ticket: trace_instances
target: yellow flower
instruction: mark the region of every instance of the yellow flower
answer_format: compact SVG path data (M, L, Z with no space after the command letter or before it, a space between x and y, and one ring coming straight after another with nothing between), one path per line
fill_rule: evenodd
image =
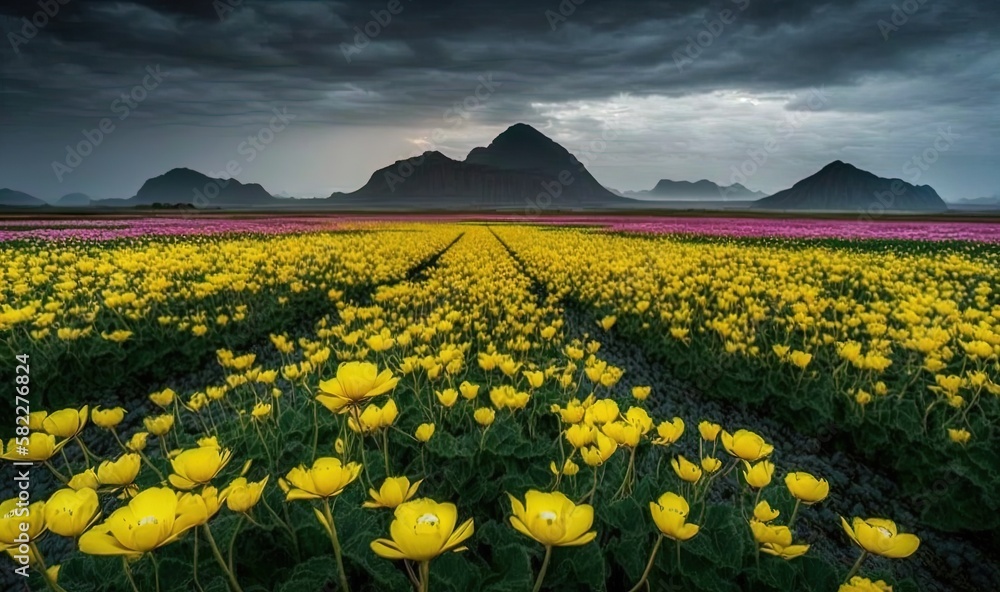
M45 512L45 502L39 501L31 504L27 507L20 505L20 500L15 497L0 503L0 551L16 548L20 545L37 539L46 531Z
M746 461L755 462L760 459L770 455L773 451L773 446L766 443L762 437L751 431L742 429L733 434L726 431L722 431L721 438L725 450L731 455Z
M510 518L511 525L519 532L546 546L580 546L588 543L596 537L596 531L591 531L594 515L593 507L586 504L575 504L561 492L544 493L536 490L529 490L525 495L524 503L508 493L511 502L513 514Z
M8 445L2 456L3 460L16 461L47 461L70 440L63 440L57 444L53 435L39 432L31 432L28 437L27 447L17 446L17 439L13 438L9 440ZM27 453L22 455L26 448Z
M178 489L189 490L202 485L208 485L227 464L231 458L231 451L227 449L223 450L217 447L209 446L185 450L171 460L173 472L168 478L171 484Z
M255 482L248 482L246 478L242 477L235 478L232 482L225 490L229 493L226 497L226 505L232 511L239 513L245 513L250 511L259 501L262 495L264 489L270 477L266 475L262 480Z
M714 473L720 469L723 463L718 459L714 457L706 457L701 460L701 466L704 471L710 473Z
M121 487L129 485L133 483L139 472L141 464L141 456L137 453L131 453L129 454L124 454L114 461L104 461L99 464L97 471L97 481L102 485L107 485L115 487Z
M786 560L794 559L803 555L807 552L810 547L808 544L790 545L785 546L769 543L760 547L761 552L776 556Z
M634 398L640 401L645 401L649 396L651 392L651 386L635 386L631 388L631 393Z
M400 379L392 377L392 372L387 369L379 373L376 364L355 361L342 364L338 367L336 377L319 383L320 394L316 395L316 399L327 408L334 412L344 412L348 407L364 404L370 399L391 391Z
M780 515L780 511L772 508L767 500L762 500L755 506L753 516L754 514L754 519L760 522L765 523L769 522L775 519Z
M125 446L127 449L137 452L144 450L147 444L148 432L135 432Z
M86 405L79 409L67 408L49 414L42 422L42 429L47 433L60 438L73 438L83 430L89 418L89 406Z
M761 545L775 545L781 547L789 546L792 542L792 534L790 530L787 526L779 525L770 525L757 520L751 520L750 523L751 530L755 540Z
M474 418L477 424L483 427L488 427L494 422L495 416L495 412L492 408L486 407L476 408L474 414Z
M431 423L423 423L418 426L415 432L415 436L418 441L425 443L429 441L435 432L435 424Z
M174 424L174 416L168 413L156 416L144 418L143 422L146 430L156 436L161 437L168 433L172 428Z
M91 419L96 426L106 429L112 429L118 425L123 419L126 412L123 408L119 407L108 409L100 409L100 407L95 407L91 412Z
M36 411L29 414L28 426L30 431L34 432L39 431L43 431L43 423L48 414L48 411L41 410L43 411Z
M610 458L618 448L618 444L612 439L600 432L595 430L593 433L593 445L584 447L580 449L581 455L585 463L589 466L593 467L600 466Z
M565 432L565 436L568 442L575 448L582 448L589 445L594 441L596 430L591 426L577 423L570 426Z
M892 587L886 584L884 581L880 580L873 582L869 579L858 576L853 576L849 582L843 584L839 587L838 592L892 592Z
M268 403L257 402L251 412L251 416L255 419L259 419L258 420L266 418L271 414L272 409L272 405Z
M528 381L530 388L535 389L540 388L544 382L545 376L543 372L539 371L523 371L522 374Z
M127 505L115 511L102 523L82 534L79 539L79 549L84 553L94 555L117 555L138 556L175 541L188 530L207 520L208 511L204 503L179 505L177 495L170 488L149 488L137 494Z
M471 518L457 527L457 507L450 503L440 503L424 498L403 503L396 507L390 529L391 539L375 539L369 546L379 556L390 560L405 559L418 562L428 561L442 554L450 551L459 552L467 549L460 545L474 533L474 524Z
M153 403L162 408L165 408L171 405L175 399L176 394L172 389L168 388L161 391L150 394L149 398Z
M660 496L658 500L649 504L653 521L663 536L676 541L687 541L694 537L700 531L700 526L686 522L690 509L687 501L682 497L672 492L666 492Z
M863 389L859 389L854 396L855 400L859 405L864 406L870 403L873 399L872 395Z
M971 433L963 428L959 429L950 428L947 430L949 438L952 442L964 445L967 444L971 437Z
M721 430L721 426L718 424L712 423L706 420L702 420L699 424L698 428L702 439L708 442L714 442L717 438Z
M641 407L634 406L629 408L625 415L624 419L626 423L638 429L643 436L652 429L653 421L646 410Z
M801 369L805 369L811 361L813 356L811 354L798 350L794 350L787 356L790 362Z
M616 401L612 399L601 399L596 401L586 409L586 416L593 424L603 424L615 421L620 416L620 410Z
M363 502L363 507L368 508L387 508L392 509L409 500L414 497L422 480L417 481L411 485L407 477L404 476L400 477L387 477L383 482L378 491L369 488L369 494L372 500Z
M896 524L890 520L874 518L864 519L855 516L850 524L842 517L842 526L851 539L866 552L877 555L890 558L904 558L913 554L919 548L920 540L916 535L898 532Z
M354 462L343 464L340 459L329 457L317 458L310 469L302 465L289 471L284 480L289 487L286 493L286 501L327 498L338 495L342 492L344 488L356 479L361 471L361 465Z
M85 488L96 489L100 486L97 475L92 467L72 476L67 484L68 487L72 489L77 490Z
M601 431L618 445L633 448L637 446L641 439L642 433L639 428L623 421L615 421L603 425Z
M458 390L451 388L440 391L435 391L435 394L439 402L444 406L448 408L452 407L456 402L458 398Z
M52 494L46 502L44 508L45 524L49 530L61 536L68 537L75 537L80 535L96 521L100 514L100 503L96 491L87 487L78 490L68 489L61 489Z
M467 400L475 399L478 395L480 389L479 385L472 384L467 381L463 381L459 387L459 390L463 398Z
M671 465L679 478L688 483L697 483L702 475L702 469L695 464L689 461L683 456L678 456L671 460Z
M608 315L597 321L597 323L603 330L608 331L613 327L616 322L617 318L615 315Z
M748 484L751 488L760 489L770 484L775 467L774 464L767 460L763 460L753 465L746 461L743 461L746 469L743 474Z
M793 472L787 474L785 478L785 484L792 496L797 499L808 505L816 503L821 501L827 497L829 493L829 483L824 479L819 479L808 473L802 472Z
M661 422L657 427L657 433L659 438L653 440L653 443L659 445L668 445L672 444L678 440L684 432L685 428L684 422L679 416L672 419L674 420Z
M555 476L560 474L568 476L572 476L577 474L579 470L579 466L568 457L564 462L563 466L561 469L556 465L554 461L550 462L550 470Z

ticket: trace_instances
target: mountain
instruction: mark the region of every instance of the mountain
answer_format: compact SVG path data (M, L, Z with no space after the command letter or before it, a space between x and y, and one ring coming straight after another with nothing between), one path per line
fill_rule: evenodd
M57 207L89 207L92 201L90 197L82 193L70 193L61 197L52 204Z
M869 212L896 211L945 211L949 208L934 189L926 185L915 186L900 179L883 178L838 160L828 165L817 173L797 183L792 187L755 202L752 206L759 209Z
M39 207L49 205L44 201L22 192L6 188L0 189L0 207Z
M525 208L533 210L625 205L633 201L616 195L602 186L570 152L528 124L516 124L504 131L486 147L474 148L464 161L454 160L439 152L425 152L421 156L399 161L374 173L363 187L352 193L334 193L327 201L331 205L356 207L453 208Z
M1000 205L1000 194L996 194L991 196L976 198L964 198L958 201L959 203L971 205L993 206Z
M655 200L660 199L703 201L720 201L735 200L740 201L760 199L768 195L762 192L752 191L740 184L735 184L728 186L722 186L707 180L692 182L661 179L652 190L633 192L627 192L625 195L639 199Z
M227 206L232 207L270 206L279 201L274 198L259 184L243 184L234 179L215 179L193 170L184 168L175 168L160 176L147 180L134 197L124 201L119 205L126 206L147 206L156 204L192 204L201 208L207 208Z

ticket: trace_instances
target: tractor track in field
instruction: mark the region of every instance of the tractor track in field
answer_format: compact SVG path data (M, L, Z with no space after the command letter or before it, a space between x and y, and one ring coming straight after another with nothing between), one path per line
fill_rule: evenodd
M765 409L709 396L673 375L667 365L647 353L642 345L611 331L605 332L597 326L597 310L585 303L566 298L561 301L568 339L591 336L601 341L600 358L627 371L612 394L625 405L631 401L630 386L652 386L653 392L646 408L658 419L681 416L688 431L696 431L699 420L711 420L731 430L742 428L754 430L775 446L776 477L771 487L785 487L780 479L787 471L802 470L827 478L832 492L828 499L812 507L803 507L796 522L797 539L813 545L809 553L827 558L847 572L858 554L841 527L840 516L890 516L906 530L913 531L920 522L916 500L906 497L888 471L872 466L853 451L838 449L829 434L805 434L768 416ZM983 536L946 533L920 526L917 532L922 541L921 550L912 557L902 561L871 557L865 562L864 574L891 573L898 579L913 578L924 592L977 592L994 589L1000 577L996 546ZM549 294L545 284L532 275L514 249L489 228L533 284L533 288L541 298ZM716 502L734 498L737 492L732 478L727 478L716 485L710 497ZM689 436L676 445L675 452L698 459L697 439ZM726 453L719 447L720 459Z

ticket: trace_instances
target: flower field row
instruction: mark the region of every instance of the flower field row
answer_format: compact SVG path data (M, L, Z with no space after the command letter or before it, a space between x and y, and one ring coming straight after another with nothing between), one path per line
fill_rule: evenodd
M69 242L55 246L41 241L0 247L0 331L12 351L31 354L38 363L53 367L82 367L89 373L103 363L120 363L128 357L127 371L134 373L156 366L165 357L187 352L195 354L238 342L247 335L278 330L306 314L315 319L317 308L344 297L345 293L403 277L409 270L442 249L458 235L456 230L435 226L415 226L404 232L384 231L375 242L365 233L321 233L262 236L240 235L118 241L113 243ZM61 391L78 382L44 384L46 390ZM122 377L121 368L111 376L93 376L98 384ZM53 371L52 380L76 377Z
M893 364L907 367L944 402L929 413L928 439L945 421L972 434L961 451L979 446L978 423L990 418L988 379L974 395L965 382L976 370L991 375L996 352L961 350L967 323L993 329L992 294L970 278L992 278L988 267L946 256L922 280L950 283L956 310L926 305L949 339L932 350L948 372L962 356L959 391L948 393L924 367L933 356L897 363L903 349L894 310L859 294L896 295L884 265L857 269L862 255L834 252L770 253L760 248L744 262L735 250L613 235L515 226L443 225L341 235L274 238L259 247L292 267L268 267L268 276L295 282L297 265L319 291L370 280L370 293L344 293L307 329L276 330L252 351L223 348L214 353L213 379L184 379L146 389L149 396L124 402L81 394L74 407L31 414L30 456L52 473L51 491L36 494L26 542L16 540L15 499L0 508L0 544L13 558L24 543L37 586L61 590L497 590L824 590L844 592L917 590L917 582L897 575L894 566L924 552L918 525L850 512L830 519L827 505L848 509L834 480L785 461L785 453L752 427L721 416L679 417L657 404L665 385L636 382L629 367L604 357L604 335L649 336L641 347L655 353L660 335L679 347L711 347L742 360L761 360L792 394L834 397L814 387L828 364L859 418L919 399L887 376L883 394L878 380ZM240 239L195 239L234 256L209 259L224 269L245 264ZM590 305L600 323L581 327L566 306ZM842 311L825 284L840 273L838 298L855 299ZM862 348L854 360L835 345L849 337ZM443 248L443 255L406 277L403 272ZM17 441L8 441L2 456L17 461ZM899 302L921 304L917 293L899 291ZM743 276L759 275L775 283L759 286ZM974 306L989 312L965 319L965 309ZM181 268L197 252L179 250ZM949 405L947 397L963 397L969 407ZM859 402L860 390L871 391L872 401ZM180 291L195 284L177 279Z
M944 481L964 492L961 497L942 496L950 511L945 516L936 503L927 512L948 528L995 528L999 457L993 439L1000 416L998 358L1000 354L1000 252L992 251L972 257L957 249L882 252L801 245L690 242L668 237L646 239L569 229L556 231L504 226L497 233L549 289L594 308L608 328L614 323L649 351L656 351L678 372L703 383L705 391L763 405L808 431L845 431L874 457L891 458L916 492Z

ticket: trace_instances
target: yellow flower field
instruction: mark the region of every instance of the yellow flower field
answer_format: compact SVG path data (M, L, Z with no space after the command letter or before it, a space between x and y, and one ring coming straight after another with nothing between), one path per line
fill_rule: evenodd
M7 490L0 512L0 547L12 569L24 569L32 589L76 590L521 590L890 591L979 589L1000 572L986 534L1000 528L1000 455L994 426L1000 421L1000 252L987 246L639 236L570 226L403 221L349 224L337 231L0 244L0 336L6 344L21 419L1 445L5 474L33 461L27 504Z

